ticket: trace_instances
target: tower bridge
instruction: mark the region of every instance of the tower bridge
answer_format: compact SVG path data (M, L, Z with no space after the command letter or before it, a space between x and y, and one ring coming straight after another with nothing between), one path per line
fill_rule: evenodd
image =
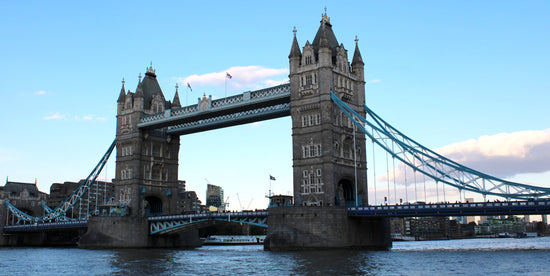
M156 73L152 66L148 67L144 77L140 76L135 92L127 90L123 81L117 102L116 139L96 167L75 193L59 206L41 217L31 217L7 202L9 213L4 232L40 231L57 227L87 228L87 232L80 237L80 245L86 247L161 247L198 245L197 227L218 220L269 226L265 249L276 250L311 248L339 248L344 247L386 249L391 246L389 216L411 216L444 215L468 213L484 214L546 213L549 209L550 188L540 187L502 180L468 168L436 153L409 138L386 122L365 105L364 64L356 38L352 60L348 60L348 50L336 39L330 20L325 13L313 40L300 47L295 29L289 56L289 83L215 100L205 95L193 105L181 107L177 89L172 101L167 101L156 78ZM178 204L178 160L180 145L180 136L193 133L276 118L291 116L294 206L271 207L267 212L255 212L244 214L215 214L181 215L181 208ZM368 202L367 169L367 140L378 146L395 160L412 170L415 178L417 174L427 177L435 183L480 194L484 197L497 196L506 199L514 198L528 203L516 205L407 205L373 206ZM116 156L115 193L101 210L91 210L75 221L65 215L90 187L114 150ZM537 202L536 207L527 202Z

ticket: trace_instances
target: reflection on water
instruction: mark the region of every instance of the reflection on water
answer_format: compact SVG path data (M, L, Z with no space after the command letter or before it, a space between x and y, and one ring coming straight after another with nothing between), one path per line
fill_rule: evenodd
M177 267L177 263L174 256L178 251L166 249L120 249L118 250L114 250L114 255L110 265L113 269L113 274L133 275L142 274L152 275L170 271Z
M208 246L191 250L149 249L92 250L72 248L0 248L0 275L234 275L238 274L253 275L449 275L483 275L487 274L504 275L547 275L547 265L550 255L550 237L524 239L484 239L429 241L395 242L392 251L333 250L290 252L273 252L263 251L262 245L226 246Z

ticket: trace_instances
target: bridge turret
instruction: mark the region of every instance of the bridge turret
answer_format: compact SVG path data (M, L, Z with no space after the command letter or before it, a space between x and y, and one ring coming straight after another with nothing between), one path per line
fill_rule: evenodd
M355 49L351 65L352 65L352 70L358 80L363 81L364 81L364 64L358 45L358 39L356 35L355 43L356 41L355 48Z
M117 107L117 112L119 115L122 111L123 110L126 98L125 86L125 82L124 77L122 81L122 87L117 101L118 109Z
M129 92L123 96L122 91L118 101L119 109L117 116L117 129L116 144L117 148L116 165L116 176L113 182L115 187L115 197L119 204L129 207L130 215L140 217L152 214L178 214L178 171L179 137L166 134L165 128L143 130L137 126L142 117L152 115L180 105L177 90L173 104L166 100L156 78L156 71L150 65L147 69L143 81L140 74L137 88L135 93Z
M178 92L178 88L179 88L177 84L176 85L176 91L174 97L174 98L171 105L171 109L180 108L181 108L181 105Z
M289 72L292 74L296 73L300 65L300 61L302 57L302 56L298 42L297 43L296 33L297 31L295 26L293 30L294 36L294 37L291 49L289 56L290 68Z
M330 20L325 11L322 17L321 23L312 43L307 42L303 48L300 64L298 60L299 54L296 38L294 37L290 56L291 113L293 134L293 175L295 204L311 206L326 206L363 205L367 203L365 135L354 134L351 122L331 100L331 91L336 94L360 114L364 114L364 85L362 71L358 70L360 61L356 60L356 72L351 72L346 49L343 44L339 44L334 34Z

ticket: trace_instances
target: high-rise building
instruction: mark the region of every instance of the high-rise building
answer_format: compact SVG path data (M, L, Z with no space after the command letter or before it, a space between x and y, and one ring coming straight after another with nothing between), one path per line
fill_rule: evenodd
M206 205L209 206L213 206L217 208L220 208L224 206L223 193L223 189L219 186L214 185L210 184L207 184L206 199Z

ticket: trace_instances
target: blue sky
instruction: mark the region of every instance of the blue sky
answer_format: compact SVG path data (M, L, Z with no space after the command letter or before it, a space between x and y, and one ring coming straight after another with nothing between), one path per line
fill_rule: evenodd
M246 2L242 1L160 1L156 3L149 1L0 1L1 73L0 92L4 105L0 112L3 134L0 138L0 176L14 181L37 182L40 190L48 192L51 183L77 180L88 175L115 137L116 102L124 77L127 89L135 91L139 75L152 62L166 98L171 100L179 82L181 103L194 103L204 93L217 98L286 81L288 72L288 58L295 25L300 46L314 39L325 5L337 38L352 54L356 34L365 65L367 105L387 121L415 140L433 149L439 149L498 176L530 184L550 186L550 51L550 3L546 1L330 1L323 2L309 1ZM279 119L181 137L179 178L187 180L189 190L196 190L203 201L207 182L223 186L232 210L242 207L264 208L267 202L264 196L269 188L269 173L276 177L273 188L278 194L292 191L292 168L290 118ZM114 161L101 176L114 178ZM225 92L223 75L226 71L233 75ZM194 90L186 95L185 82L189 82Z

